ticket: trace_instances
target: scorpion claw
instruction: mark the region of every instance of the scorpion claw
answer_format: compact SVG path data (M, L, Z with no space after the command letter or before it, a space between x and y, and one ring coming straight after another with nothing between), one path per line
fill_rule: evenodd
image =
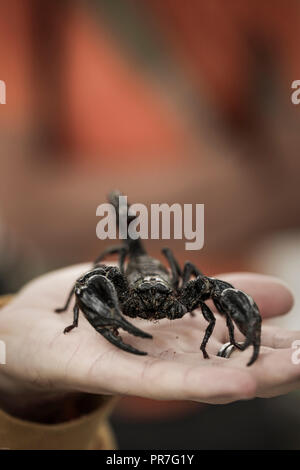
M109 342L113 344L119 348L127 352L138 355L147 355L147 352L141 351L137 349L130 345L123 342L120 336L116 335L113 331L107 328L97 328L97 331L106 338Z
M220 300L222 309L228 313L238 328L245 337L244 343L235 345L239 350L244 350L251 345L253 346L253 353L251 358L247 365L250 366L255 362L259 354L261 339L261 316L258 307L252 298L245 293L239 290L230 288L223 291Z
M259 353L259 349L260 349L259 345L254 344L253 346L254 350L251 358L247 364L247 366L249 366L253 364L256 360L258 357Z
M118 326L119 327L135 336L152 339L153 338L152 335L145 332L136 327L129 322L123 317L120 314L120 317L117 322Z
M136 354L147 354L139 351L133 347L124 343L117 333L117 329L120 328L135 336L146 338L152 338L152 336L136 327L126 320L122 314L119 306L118 299L114 286L111 281L101 274L94 276L88 287L76 293L80 303L80 307L87 319L97 331L113 344L126 351ZM99 292L103 294L103 301L99 297Z

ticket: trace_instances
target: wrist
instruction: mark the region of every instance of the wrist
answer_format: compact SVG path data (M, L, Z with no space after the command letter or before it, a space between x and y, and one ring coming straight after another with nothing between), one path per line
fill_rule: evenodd
M38 419L45 419L54 413L59 415L65 401L72 393L62 392L51 392L40 389L34 388L15 377L10 373L8 364L1 364L0 369L0 408L7 413L19 418L36 420ZM0 309L8 305L14 297L13 295L4 295L0 297Z
M0 408L8 414L20 419L34 422L50 424L56 424L78 418L82 415L94 411L105 397L78 392L28 393L20 393L8 394L0 392Z
M16 417L36 421L46 419L49 413L55 412L57 413L63 402L70 394L64 393L39 391L28 388L28 389L22 384L18 384L17 381L12 379L1 373L0 376L0 408L7 413Z

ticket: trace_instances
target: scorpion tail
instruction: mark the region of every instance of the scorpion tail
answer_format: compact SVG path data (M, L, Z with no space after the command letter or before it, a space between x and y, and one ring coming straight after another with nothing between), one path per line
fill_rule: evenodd
M108 198L109 201L113 206L115 208L118 228L120 228L119 224L121 219L126 219L126 226L123 230L125 229L126 233L126 237L124 241L128 248L128 252L129 256L135 255L134 256L146 254L144 247L140 239L131 239L128 233L128 229L130 222L136 219L136 216L127 214L130 207L130 205L128 209L127 201L122 193L118 190L114 190L109 193Z

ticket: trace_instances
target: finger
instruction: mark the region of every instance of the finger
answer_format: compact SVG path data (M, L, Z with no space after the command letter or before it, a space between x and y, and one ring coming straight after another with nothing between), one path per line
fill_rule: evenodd
M217 366L201 365L197 366L158 358L149 357L129 358L127 354L114 351L113 355L96 359L90 367L85 380L78 376L78 388L83 391L87 391L91 393L106 393L132 395L163 400L178 400L182 399L198 401L208 403L225 403L239 399L251 398L255 395L256 387L255 381L247 371L225 368ZM105 389L107 383L110 387Z
M248 370L257 383L257 396L266 398L286 393L296 388L300 388L300 354L296 353L296 349L291 348L281 349L274 349L267 347L262 347L258 359ZM243 352L235 350L225 365L242 367L242 364L250 358L251 352L247 350Z
M236 288L245 292L251 296L257 304L263 317L266 318L282 315L288 312L293 307L293 295L287 286L280 280L274 277L251 273L231 273L229 274L222 274L218 276L221 279L231 283Z
M257 381L258 387L257 396L266 398L283 394L285 394L295 389L300 388L300 364L293 361L293 357L295 350L291 348L281 349L273 350L267 354L263 354L255 368L255 364L251 372Z
M262 345L267 346L271 348L277 349L284 348L291 348L294 341L300 340L300 331L290 331L279 327L266 325L262 329L262 335L261 337L262 341Z
M277 349L290 348L293 342L300 339L300 331L294 331L286 330L282 328L274 326L268 325L263 325L261 333L261 345L270 348ZM235 337L237 341L244 341L244 336L239 330L235 329Z

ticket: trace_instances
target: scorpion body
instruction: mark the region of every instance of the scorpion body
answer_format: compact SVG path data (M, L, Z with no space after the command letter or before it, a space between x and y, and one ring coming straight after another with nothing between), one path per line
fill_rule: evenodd
M152 336L131 324L125 317L138 317L151 320L166 318L171 320L181 318L188 312L192 312L199 307L208 323L200 348L205 359L209 357L206 351L206 346L215 326L215 316L205 302L211 298L219 314L225 316L229 334L230 343L242 351L252 344L253 353L248 365L253 364L258 357L260 345L261 327L261 318L258 307L250 296L224 281L206 276L192 263L187 260L182 271L170 249L164 247L162 251L171 269L168 269L158 260L148 255L140 239L134 239L126 238L123 245L108 248L97 258L92 269L77 280L69 295L64 308L56 309L57 313L66 311L74 293L76 298L73 323L64 330L65 334L78 326L79 311L81 310L92 326L112 344L130 353L142 355L147 354L122 341L117 329L121 328L134 335L144 338L152 338ZM118 267L102 264L103 258L118 253L119 259ZM119 215L119 191L114 191L109 195L109 199ZM246 338L243 344L237 343L234 336L234 323ZM127 214L127 225L136 218Z

